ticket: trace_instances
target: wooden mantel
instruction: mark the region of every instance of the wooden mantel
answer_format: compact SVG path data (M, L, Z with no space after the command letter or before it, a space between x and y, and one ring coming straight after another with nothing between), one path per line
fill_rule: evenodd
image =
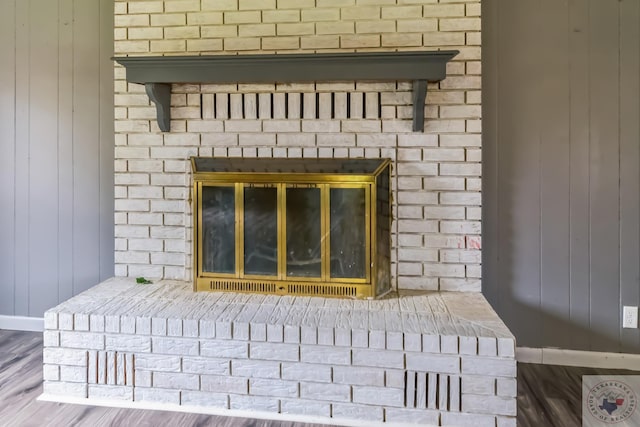
M437 82L446 78L446 63L460 52L452 50L446 51L375 52L355 53L239 55L118 57L112 59L126 68L127 82L144 84L149 97L156 106L158 123L161 131L170 131L170 105L171 83L201 83L212 84L235 83L281 83L343 81L413 81L413 131L423 131L427 82Z

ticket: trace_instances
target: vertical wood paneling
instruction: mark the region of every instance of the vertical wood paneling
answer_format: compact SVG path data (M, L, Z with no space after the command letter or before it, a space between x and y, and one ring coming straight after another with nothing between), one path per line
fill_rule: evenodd
M29 314L30 280L30 232L29 215L30 211L29 196L30 164L29 166L30 146L30 87L30 24L29 20L31 1L16 1L16 36L15 47L16 51L15 76L15 147L15 195L14 199L15 225L14 254L15 258L14 295L14 312L23 315Z
M84 0L74 0L74 54L73 63L74 85L73 91L75 112L73 124L74 214L73 242L74 246L73 260L75 272L73 293L81 292L96 284L97 274L99 267L100 218L99 214L100 198L99 191L100 143L99 139L100 135L99 106L94 99L99 99L100 89L99 9L97 3Z
M503 297L519 304L501 303L501 313L517 337L522 336L538 337L541 317L537 308L540 304L539 194L538 190L539 170L528 166L538 163L540 157L536 118L538 114L538 87L541 83L536 70L541 52L534 42L540 31L538 20L534 19L539 10L534 2L502 2L498 11L501 30L514 35L510 37L499 36L499 51L510 51L510 56L499 56L499 76L520 76L516 79L501 77L497 106L500 119L499 138L509 134L510 144L500 145L497 186L500 190L500 208L497 219L503 232L498 232L498 243L500 247L499 282L512 284L508 289L501 288L499 293L506 293ZM518 322L523 312L527 312L528 322ZM518 230L518 239L513 239L513 233Z
M621 305L640 305L640 145L640 77L640 1L625 0L620 6L620 175L620 265ZM621 343L623 352L631 352L640 348L640 329L621 329Z
M619 98L620 94L618 42L619 16L617 8L619 3L603 2L599 0L590 0L590 36L589 67L591 71L590 86L590 115L589 119L591 163L589 181L590 203L590 244L591 316L590 321L591 349L605 351L618 351L619 311L620 290L619 285L619 181Z
M483 167L482 176L482 194L490 193L494 196L490 198L483 197L482 210L482 260L483 276L493 278L493 280L482 280L482 290L494 307L501 307L503 298L499 285L498 276L498 261L500 257L500 246L498 242L498 233L499 227L498 220L500 195L494 190L498 188L497 180L498 176L498 152L496 142L498 138L498 113L488 117L483 117L482 137L483 141L482 154ZM482 34L482 46L493 46L493 49L483 49L482 58L483 77L482 82L482 104L496 106L499 98L499 90L498 43L499 37L498 24L498 2L483 1L481 13L484 23L490 23L494 25L483 25Z
M544 61L540 61L537 71L541 81L540 92L540 102L537 107L539 117L540 151L540 197L540 270L541 306L546 307L542 312L542 340L547 346L562 347L566 336L571 332L567 324L557 320L567 318L569 314L569 197L569 168L565 166L569 155L569 106L570 98L569 73L567 24L569 15L569 5L567 0L541 0L539 4L542 12L541 22L544 26L534 42L541 44ZM554 70L554 78L545 78L546 70Z
M521 346L571 348L588 350L638 352L640 348L639 331L621 329L621 305L639 305L640 294L640 4L635 0L606 1L594 0L524 0L516 2L484 0L483 11L496 9L495 13L483 14L483 28L492 28L495 37L484 37L483 56L495 59L484 68L483 87L492 91L483 97L484 151L483 176L494 177L484 183L484 223L492 226L484 228L483 290L512 330Z
M73 70L74 47L73 42L73 0L58 0L59 21L58 60L59 91L58 100L58 119L59 125L57 129L58 147L58 155L57 159L58 169L58 231L59 235L57 252L58 258L58 277L57 283L58 299L63 301L73 296L73 279L74 275L73 252L73 223L74 219L73 196L74 168L69 166L73 164L73 122L74 118L73 89L74 76Z
M3 59L3 64L0 68L0 198L0 270L0 313L12 313L14 309L15 257L14 247L15 233L15 213L14 209L15 189L15 62L15 0L2 0L2 13L0 13L0 41L0 55Z
M100 35L99 33L100 100L110 100L110 102L100 102L100 132L99 137L100 163L99 174L100 190L100 202L99 207L100 215L99 266L100 279L105 279L114 276L114 254L114 170L114 110L112 102L114 91L113 64L111 57L113 57L114 6L112 1L100 1L99 18Z
M0 315L41 316L45 310L112 275L113 270L113 67L110 58L112 54L113 2L109 0L35 0L15 1L1 0L0 5L0 34L3 65L0 69L0 190Z
M568 321L572 329L571 335L565 339L567 343L564 347L584 349L589 348L590 336L588 327L590 316L590 301L589 256L590 250L589 227L590 216L588 183L589 179L589 128L585 124L589 122L589 55L588 51L589 31L589 4L583 0L570 0L569 29L569 49L567 56L569 60L570 110L570 156L568 160L568 166L570 173L569 193L570 215L569 241L570 255L569 265L570 275L570 312Z
M57 1L32 0L29 18L30 25L29 78L29 167L30 171L29 182L29 253L30 273L28 286L30 290L37 290L37 295L29 296L29 312L43 312L57 303L58 293L56 286L58 271L58 208L58 164L56 160L58 156L58 144L56 131L58 127L58 75L57 71L58 55L58 9ZM41 209L43 205L54 209Z

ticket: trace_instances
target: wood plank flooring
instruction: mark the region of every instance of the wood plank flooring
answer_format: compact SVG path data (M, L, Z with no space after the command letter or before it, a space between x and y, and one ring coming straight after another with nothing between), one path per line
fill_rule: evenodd
M0 330L0 425L8 427L73 426L142 426L247 427L320 427L320 424L260 420L158 411L97 407L46 402L40 402L35 400L42 392L42 334L37 333ZM610 374L625 375L640 375L640 371L613 370L528 364L518 364L518 426L523 427L549 426L554 427L577 427L581 425L581 376Z

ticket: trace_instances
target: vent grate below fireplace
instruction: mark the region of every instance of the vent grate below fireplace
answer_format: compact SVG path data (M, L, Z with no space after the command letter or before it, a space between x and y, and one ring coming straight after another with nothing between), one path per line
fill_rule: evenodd
M324 283L323 284L282 282L256 281L246 281L234 279L216 279L209 281L209 290L214 291L248 292L259 293L268 293L282 295L292 294L299 295L307 295L331 297L361 297L363 290L358 288L364 287L361 285L352 285L338 284L332 285Z

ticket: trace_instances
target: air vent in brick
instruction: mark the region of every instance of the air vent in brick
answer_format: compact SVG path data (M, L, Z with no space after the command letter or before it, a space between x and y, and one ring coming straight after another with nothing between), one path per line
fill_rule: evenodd
M461 404L461 381L460 376L434 373L407 371L406 376L405 388L406 404L406 408L433 409L454 412L459 412Z
M312 93L214 93L201 95L201 113L203 119L381 119L381 92L314 92Z

